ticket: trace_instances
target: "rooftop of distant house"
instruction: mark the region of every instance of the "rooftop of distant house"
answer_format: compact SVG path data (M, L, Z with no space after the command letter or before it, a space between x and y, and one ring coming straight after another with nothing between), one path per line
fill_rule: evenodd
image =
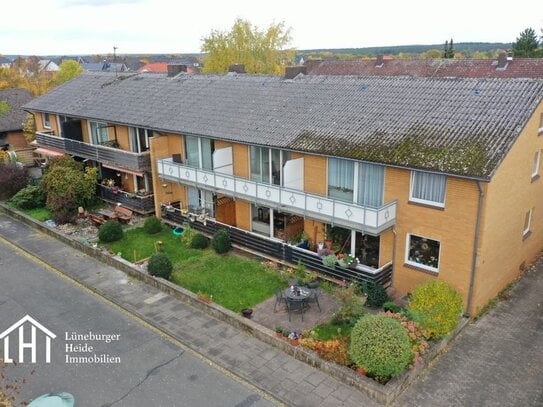
M0 109L0 132L19 131L24 127L22 125L26 117L26 113L21 106L31 101L33 97L30 92L25 89L17 89L8 89L0 90L0 102L2 106Z

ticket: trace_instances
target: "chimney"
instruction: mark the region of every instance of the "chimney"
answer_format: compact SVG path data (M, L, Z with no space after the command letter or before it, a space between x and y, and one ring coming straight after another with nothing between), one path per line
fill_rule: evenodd
M508 63L507 53L505 52L500 52L498 56L498 62L496 70L497 69L505 69Z
M285 67L285 74L284 79L292 79L294 78L301 73L301 74L306 75L307 73L307 66L287 66L289 67Z
M228 69L228 72L234 72L232 73L242 74L246 73L245 68L246 67L242 64L232 64L234 65L230 65Z
M310 59L306 61L304 65L307 67L307 72L309 73L323 61L322 59Z
M383 67L384 63L384 55L382 54L378 54L376 59L376 63L375 67Z
M182 72L187 72L187 66L182 64L168 64L167 67L167 77L173 77L177 75Z

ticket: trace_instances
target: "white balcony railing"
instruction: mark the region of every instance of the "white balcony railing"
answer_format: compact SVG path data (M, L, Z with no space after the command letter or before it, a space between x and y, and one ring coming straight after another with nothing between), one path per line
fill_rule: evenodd
M158 174L162 179L217 192L228 196L237 197L251 202L319 220L324 222L377 234L394 225L396 214L396 201L390 202L378 208L365 207L354 203L349 203L336 200L274 185L256 182L243 178L191 167L175 162L170 158L157 160Z

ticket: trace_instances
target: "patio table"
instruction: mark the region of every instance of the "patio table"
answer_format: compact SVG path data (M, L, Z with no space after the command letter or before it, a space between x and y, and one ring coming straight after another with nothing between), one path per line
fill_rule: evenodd
M284 294L286 298L291 300L300 301L307 299L312 294L312 290L308 288L304 287L291 286L286 289L285 288Z

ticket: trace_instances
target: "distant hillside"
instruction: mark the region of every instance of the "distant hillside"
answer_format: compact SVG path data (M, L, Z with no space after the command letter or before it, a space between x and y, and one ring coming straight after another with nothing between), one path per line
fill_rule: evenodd
M418 54L433 49L437 49L442 50L444 47L444 43L440 44L391 46L355 48L324 49L299 50L298 53L304 55L320 53L344 54L357 55L375 55L379 54L390 55L395 55L401 53ZM454 43L454 51L461 51L470 54L476 51L480 51L484 52L488 51L492 51L500 49L510 49L512 45L511 43L494 43L472 42L466 42L462 43Z

